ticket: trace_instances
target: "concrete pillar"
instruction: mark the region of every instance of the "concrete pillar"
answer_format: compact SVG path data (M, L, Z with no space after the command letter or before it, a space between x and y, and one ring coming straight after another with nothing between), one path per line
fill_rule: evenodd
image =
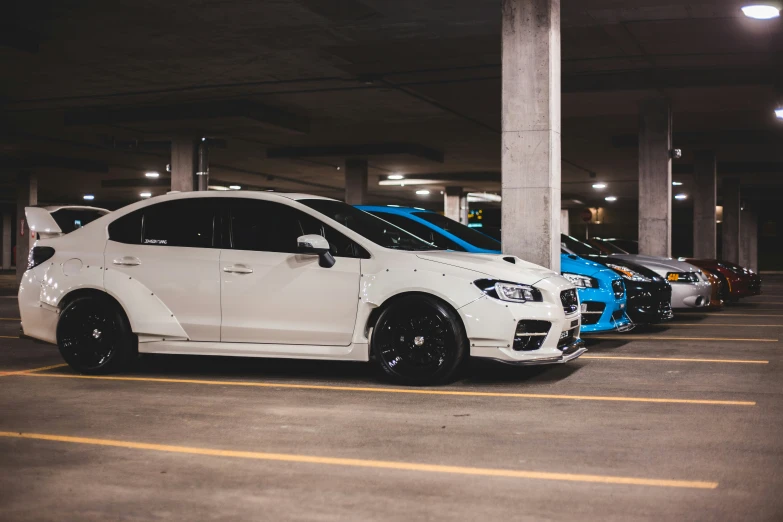
M723 209L722 230L722 259L731 262L739 264L740 252L740 185L739 178L723 178L722 183Z
M21 282L23 274L27 268L28 253L34 240L31 240L31 234L26 220L24 211L25 207L37 205L37 178L35 174L26 172L18 173L17 182L17 213L16 232L18 234L16 245L16 273L17 285Z
M462 222L462 211L463 189L460 187L446 187L444 195L444 214L446 217L456 221Z
M716 189L716 157L713 151L696 151L694 166L694 187L693 191L694 211L693 254L695 258L712 259L717 258L716 217L717 194Z
M502 247L504 252L560 272L560 264L561 140L561 101L560 0L502 0L502 107L501 116L502 138L501 156L502 178Z
M560 224L560 233L562 234L569 235L569 209L561 209Z
M672 193L671 157L672 141L672 115L669 100L662 98L644 100L640 105L639 136L639 155L638 159L639 177L639 254L668 257L671 253Z
M459 222L467 226L469 222L469 203L467 193L464 193L460 199L460 216Z
M345 202L350 205L364 205L367 199L368 179L368 164L366 159L348 159L345 163Z
M196 141L192 139L173 139L171 145L171 190L185 192L193 191L195 186L195 175L197 167L197 154L198 146Z
M740 230L740 241L739 264L744 267L749 268L758 272L758 216L757 211L747 206L741 211Z
M2 262L1 266L3 270L10 270L12 263L12 237L13 225L12 223L13 219L11 209L4 209L2 216L2 254L1 258Z

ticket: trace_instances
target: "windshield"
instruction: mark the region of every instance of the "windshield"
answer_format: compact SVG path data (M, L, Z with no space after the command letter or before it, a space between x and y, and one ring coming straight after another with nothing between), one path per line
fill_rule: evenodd
M475 247L487 250L501 251L501 244L494 239L463 224L436 213L430 212L416 212L412 214L448 232Z
M390 249L414 251L441 250L445 249L425 241L375 216L339 201L316 199L305 199L298 202L334 220L378 245Z
M608 240L596 239L592 239L590 243L594 242L595 246L611 254L628 254L628 252L622 249L613 243Z
M574 254L581 256L595 256L600 255L603 253L597 249L570 236L561 233L561 246Z

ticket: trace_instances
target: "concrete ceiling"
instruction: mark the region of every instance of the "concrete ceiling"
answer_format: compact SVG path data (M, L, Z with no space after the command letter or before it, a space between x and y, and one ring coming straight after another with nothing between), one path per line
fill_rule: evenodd
M225 148L212 150L211 178L240 185L342 196L344 154L368 154L373 201L441 206L440 189L458 184L473 190L499 191L500 147L500 0L264 0L198 0L167 2L140 0L132 2L18 2L0 30L0 184L4 201L13 199L12 183L19 168L37 172L42 203L76 202L86 192L110 206L133 201L147 184L145 170L164 171L168 160L167 141L176 136L207 136L225 141ZM637 103L659 93L673 99L675 144L686 152L674 169L687 193L692 150L717 147L721 174L741 175L747 197L776 198L783 168L783 123L772 114L783 88L783 20L751 21L740 13L741 2L730 0L683 2L660 0L562 0L563 112L563 197L592 203L600 200L590 185L597 180L609 182L611 192L630 204L635 200ZM428 199L414 195L414 187L379 187L377 181L392 171L437 180ZM269 151L318 146L322 155L275 157Z

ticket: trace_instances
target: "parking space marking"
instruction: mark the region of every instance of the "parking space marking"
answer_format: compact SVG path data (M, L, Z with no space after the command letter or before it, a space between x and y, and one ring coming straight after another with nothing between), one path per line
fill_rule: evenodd
M723 338L717 337L713 338L709 337L684 337L662 336L621 335L606 335L600 336L586 335L584 339L615 340L642 340L665 341L723 341L746 342L758 342L765 343L778 342L778 339L750 338Z
M770 327L779 328L783 327L782 325L772 324L762 325L764 324L750 324L738 323L734 324L728 323L668 323L662 326L670 327L671 326L689 326L687 327L696 326L708 326L712 327L716 326L721 327Z
M19 339L19 336L8 336L0 335L0 339Z
M716 317L783 317L783 314L755 314L753 313L749 314L727 313L719 312L713 315Z
M0 437L48 441L173 453L207 456L321 465L362 468L386 469L400 471L413 471L431 473L521 479L597 483L608 484L697 489L717 489L718 482L656 479L603 475L577 474L491 468L470 467L394 461L374 460L306 455L227 450L117 440L17 432L0 432Z
M582 355L581 359L623 360L656 361L689 362L714 363L752 364L767 364L770 362L766 360L744 360L720 359L679 358L659 357L614 356L610 356Z
M0 376L19 375L30 374L28 373L39 372L68 366L64 363L59 364L42 367L24 370L12 371L0 371Z
M0 318L0 321L21 321L21 318Z
M756 406L755 401L653 398L612 396L593 396L495 392L421 389L417 388L393 388L283 383L265 382L239 381L226 381L195 379L185 379L142 377L98 376L52 373L20 373L19 376L127 381L210 385L315 390L344 391L425 395L491 397L596 401L687 404L734 406Z

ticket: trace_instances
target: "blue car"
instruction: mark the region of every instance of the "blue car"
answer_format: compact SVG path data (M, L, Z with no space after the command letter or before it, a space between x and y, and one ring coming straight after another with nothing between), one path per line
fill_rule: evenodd
M625 287L621 277L603 266L574 255L561 254L561 265L562 275L571 281L577 288L582 308L582 333L630 329L633 325L626 313L626 300ZM465 252L498 254L502 251L500 242L473 229L435 212L422 209L396 206L358 206L363 210L379 217L429 242L448 249Z

